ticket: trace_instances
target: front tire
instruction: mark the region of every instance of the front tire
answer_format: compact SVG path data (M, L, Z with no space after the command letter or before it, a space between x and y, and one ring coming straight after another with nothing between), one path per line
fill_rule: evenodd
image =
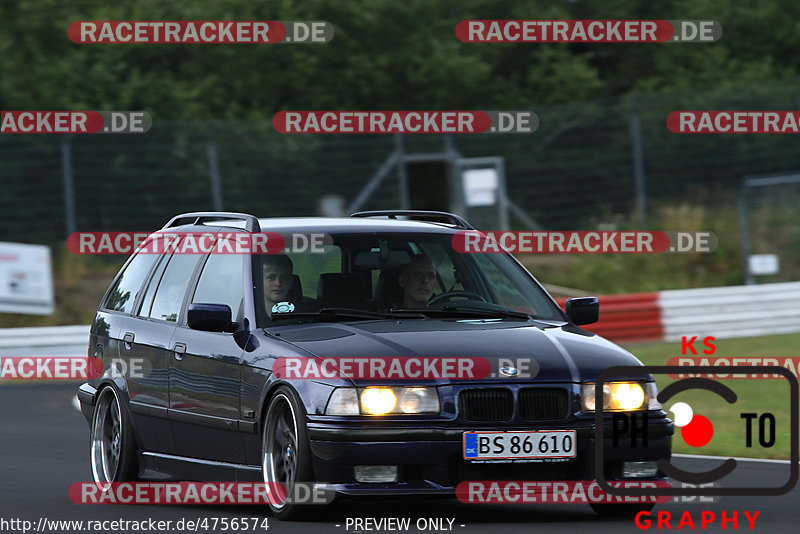
M309 507L291 502L296 484L301 483L313 484L314 480L308 434L305 422L305 411L295 392L287 386L280 386L270 400L264 422L262 438L262 474L270 495L275 495L275 487L282 486L285 490L286 501L279 503L270 498L269 506L274 516L282 520L296 520L299 516L308 511Z
M121 402L118 394L114 387L106 386L99 392L93 412L91 428L90 445L91 466L94 481L98 484L105 486L110 483L135 480L138 474L138 463L136 457L137 449L129 414Z

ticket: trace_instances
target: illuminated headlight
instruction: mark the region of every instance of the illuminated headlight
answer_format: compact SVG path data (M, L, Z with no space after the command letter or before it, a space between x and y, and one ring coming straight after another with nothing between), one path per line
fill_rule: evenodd
M644 409L657 409L661 407L656 398L657 392L655 383L648 383L643 386L637 382L608 382L603 384L604 411L630 411ZM595 383L581 385L582 409L586 412L595 412Z
M360 394L355 388L336 388L332 394L325 411L326 415L375 415L398 414L424 414L440 412L440 402L437 390L433 387L416 387L371 387L360 390Z
M428 387L370 387L361 391L361 405L362 413L370 415L439 413L440 409L439 397L436 388Z
M387 414L393 411L397 404L397 397L395 393L391 388L376 387L364 389L361 394L361 407L364 412L371 415L382 415Z

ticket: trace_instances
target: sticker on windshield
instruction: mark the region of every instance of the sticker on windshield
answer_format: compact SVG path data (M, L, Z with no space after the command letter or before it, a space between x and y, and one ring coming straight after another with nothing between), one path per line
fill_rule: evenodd
M277 303L272 307L271 312L274 313L287 313L294 312L295 308L294 304L290 302L285 301Z

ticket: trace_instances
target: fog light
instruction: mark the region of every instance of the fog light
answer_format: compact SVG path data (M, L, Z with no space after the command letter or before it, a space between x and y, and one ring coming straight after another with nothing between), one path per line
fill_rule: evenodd
M656 461L635 461L631 462L623 462L623 478L652 478L657 476L658 470Z
M356 481L364 483L378 483L397 482L398 478L398 466L355 466L354 472Z

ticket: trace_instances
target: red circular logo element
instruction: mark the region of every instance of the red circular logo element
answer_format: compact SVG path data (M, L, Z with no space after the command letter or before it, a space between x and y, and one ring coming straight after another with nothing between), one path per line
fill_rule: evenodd
M704 416L695 414L689 423L681 427L681 435L684 441L689 445L693 447L702 447L709 443L713 436L714 431L713 426L710 420Z

